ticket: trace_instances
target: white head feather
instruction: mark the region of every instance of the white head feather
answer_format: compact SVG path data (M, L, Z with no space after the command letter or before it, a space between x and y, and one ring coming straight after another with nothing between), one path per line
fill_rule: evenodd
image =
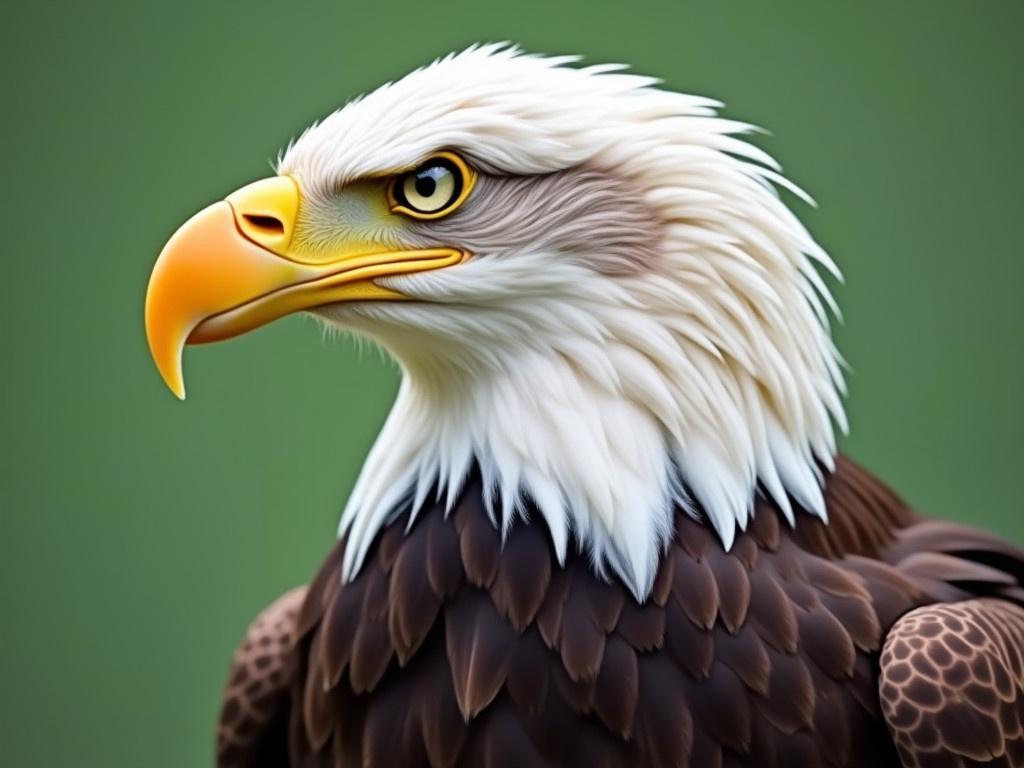
M334 191L359 178L412 166L437 149L454 148L483 173L499 177L569 173L584 169L614 187L634 230L645 221L646 252L625 266L597 243L584 253L540 233L479 236L472 260L458 266L386 281L422 302L343 304L318 310L328 321L376 340L396 356L404 375L398 398L353 491L340 528L350 536L343 567L347 578L357 573L374 537L411 495L417 509L438 486L452 505L473 465L479 465L495 525L508 526L525 510L526 497L544 518L560 558L572 542L588 550L599 573L611 569L642 600L649 592L677 503L707 518L727 548L747 524L759 486L792 520L791 502L824 519L820 466L829 468L835 451L833 421L845 430L840 361L829 334L826 307L835 308L814 262L837 274L833 263L779 198L776 184L801 193L783 179L771 157L736 137L751 126L717 117L715 101L658 89L653 79L622 73L619 66L570 67L575 58L532 57L492 44L447 57L342 108L306 132L281 158L279 171L295 175L312 205L325 204ZM379 232L379 237L414 244L441 241L427 230ZM604 207L586 225L599 242L602 226L615 227L615 211ZM472 234L472 210L460 227Z

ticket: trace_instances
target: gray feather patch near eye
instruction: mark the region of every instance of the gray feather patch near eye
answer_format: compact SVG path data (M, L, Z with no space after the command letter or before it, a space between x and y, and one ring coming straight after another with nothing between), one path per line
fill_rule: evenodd
M409 230L410 237L423 246L444 245L464 248L474 253L499 255L504 252L547 251L579 255L597 271L607 274L629 274L644 268L656 258L661 238L661 225L636 188L627 181L596 170L581 167L551 174L536 176L480 176L470 197L458 211L449 217L435 221L415 223Z

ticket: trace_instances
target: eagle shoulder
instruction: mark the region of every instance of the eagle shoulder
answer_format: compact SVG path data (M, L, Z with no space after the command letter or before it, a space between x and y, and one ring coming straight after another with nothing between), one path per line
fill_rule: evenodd
M243 640L235 653L224 692L218 722L216 761L217 768L254 768L286 765L288 758L288 726L290 715L290 690L293 682L296 660L291 643L298 613L307 595L306 587L298 587L286 593L261 612L249 627Z
M906 768L962 768L968 764L1010 768L1024 764L1024 609L1008 601L988 598L925 606L912 611L898 621L888 635L881 659L880 695L886 721Z

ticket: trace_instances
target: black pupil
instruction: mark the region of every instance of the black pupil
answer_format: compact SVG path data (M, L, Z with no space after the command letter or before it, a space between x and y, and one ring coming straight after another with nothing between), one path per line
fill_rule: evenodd
M426 171L418 173L415 180L415 187L418 194L423 197L428 198L432 196L436 189L436 182L434 177L430 171Z

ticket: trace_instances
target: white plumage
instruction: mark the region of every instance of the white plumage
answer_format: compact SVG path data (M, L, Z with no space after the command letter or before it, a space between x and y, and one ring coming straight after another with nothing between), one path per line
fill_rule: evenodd
M574 57L534 57L492 44L447 57L342 108L306 132L283 153L278 170L297 179L313 210L354 180L409 168L437 149L454 148L485 175L525 177L588 168L630 191L629 201L647 214L650 251L628 268L610 268L598 242L585 252L554 247L550 238L480 251L462 265L383 281L424 302L339 304L316 310L328 323L375 339L397 358L404 375L397 401L368 459L341 521L350 538L343 570L350 579L358 570L376 534L410 493L418 505L435 486L452 501L474 462L481 467L496 526L508 526L529 497L545 519L560 558L575 539L588 549L599 572L611 568L642 600L650 589L677 501L703 511L727 547L747 523L759 484L791 518L790 500L824 518L818 464L830 467L835 449L833 423L845 430L840 363L826 321L832 300L814 262L837 274L833 264L775 192L777 184L796 191L766 154L737 137L751 127L718 117L715 101L661 90L651 78L622 73L619 66L573 67ZM430 237L428 229L375 230L379 240L416 244Z

